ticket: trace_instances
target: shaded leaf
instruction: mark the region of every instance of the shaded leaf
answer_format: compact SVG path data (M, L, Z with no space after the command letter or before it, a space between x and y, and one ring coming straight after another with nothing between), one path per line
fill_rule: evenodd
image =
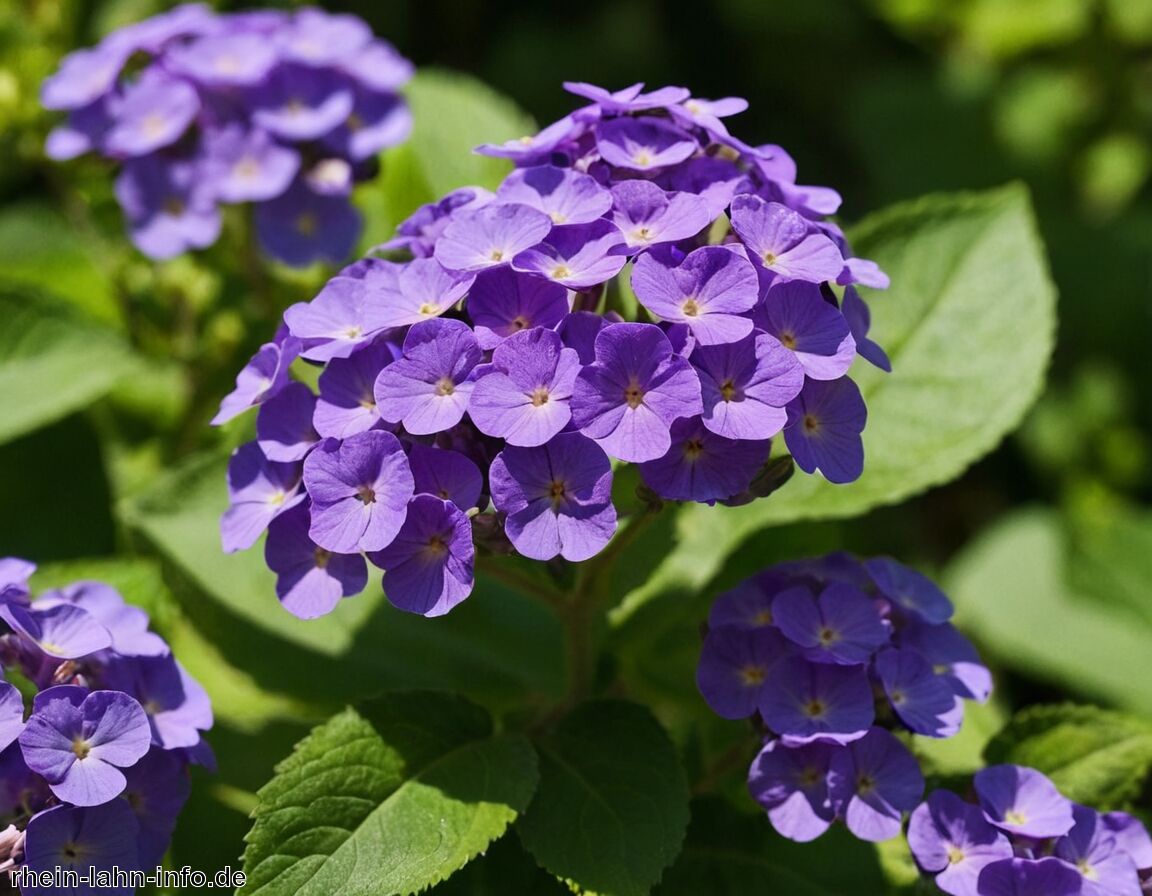
M1143 719L1095 707L1066 704L1051 706L1032 706L1018 713L987 747L986 758L989 764L1008 763L1033 767L1049 775L1062 792L1071 799L1102 810L1119 809L1140 793L1152 767L1152 726Z
M676 751L664 730L644 707L623 701L597 701L580 706L539 743L541 780L538 792L517 829L526 848L543 867L582 892L606 896L645 896L678 853L688 820L688 787Z

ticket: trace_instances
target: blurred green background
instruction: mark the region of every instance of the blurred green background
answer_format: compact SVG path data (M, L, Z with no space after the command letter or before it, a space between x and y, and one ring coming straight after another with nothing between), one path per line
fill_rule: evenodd
M417 64L469 73L509 98L540 124L572 109L560 81L585 80L615 88L637 81L683 84L702 96L744 95L752 105L731 127L748 143L779 142L797 159L802 183L829 184L843 193L845 221L925 192L993 187L1018 178L1030 187L1059 295L1059 337L1046 391L1019 430L957 481L854 521L782 526L754 535L705 589L711 591L775 560L837 548L895 555L941 577L959 605L959 617L997 667L1000 701L972 724L977 747L1012 709L1040 701L1092 700L1152 715L1152 359L1152 0L810 0L800 4L726 0L692 6L641 0L593 0L561 7L507 0L361 1L323 4L359 14ZM152 559L154 543L209 542L215 535L137 525L161 480L179 496L208 492L219 502L223 483L182 467L185 458L235 442L240 431L212 434L204 424L252 346L268 338L278 309L312 295L323 271L253 277L238 262L242 221L206 255L156 266L133 254L121 238L106 167L92 159L60 167L44 160L41 145L53 118L37 108L37 86L65 52L168 5L147 0L16 0L0 5L0 311L0 385L27 397L0 431L0 552L63 565L49 575L98 569L146 604L218 699L221 775L202 779L174 846L177 863L212 868L236 859L253 793L325 703L361 695L384 683L452 684L479 675L496 705L522 687L513 668L504 682L486 664L509 650L539 653L535 691L553 690L548 654L558 637L551 623L508 597L507 617L487 621L475 613L430 635L369 601L325 627L278 619L257 640L233 623L277 610L243 603L252 583L237 583L226 612L199 599L213 572L190 576ZM64 417L43 408L12 372L36 332L69 335L64 381L81 392ZM694 659L700 605L632 659L635 690L660 705L660 683L644 680L645 650ZM352 640L399 652L391 666L348 664L337 656ZM405 651L415 638L440 639L407 655L445 658L442 672L405 667ZM395 206L370 217L369 245L406 210ZM29 301L41 302L59 316L21 317ZM499 638L503 619L520 628L511 647ZM130 370L110 371L121 345Z

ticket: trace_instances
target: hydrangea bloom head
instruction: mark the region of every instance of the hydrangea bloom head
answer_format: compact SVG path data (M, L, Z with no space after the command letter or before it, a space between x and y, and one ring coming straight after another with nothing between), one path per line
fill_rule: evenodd
M777 146L752 147L732 137L721 119L746 107L744 100L694 100L684 88L605 90L584 83L565 86L590 102L532 137L477 149L517 165L494 192L468 186L419 209L371 256L344 269L311 301L287 309L284 329L246 366L216 420L223 423L246 406L261 405L257 442L236 453L232 508L224 521L226 551L250 545L256 525L272 523L268 549L286 604L307 616L331 605L361 580L359 555L386 569L385 592L402 608L428 614L444 612L469 592L473 556L458 511L489 534L501 528L515 550L530 558L584 560L601 551L616 530L617 513L611 498L614 462L636 463L647 487L665 500L740 503L751 500L778 435L804 470L847 483L863 469L864 400L847 375L867 326L866 308L849 320L843 291L853 283L884 284L876 266L852 257L840 229L826 217L839 203L832 191L796 186L793 161ZM373 514L347 503L372 483L349 480L338 495L321 486L319 471L364 438L389 442L390 466L388 495L422 506L416 521L406 523L402 506L388 504L391 525L373 528L370 544L346 518ZM446 468L476 470L480 489L461 500L416 471L437 467L437 454ZM283 374L296 356L324 366L314 402ZM868 681L846 667L817 670L821 687L846 676L865 689ZM278 521L308 515L313 549L298 541L301 525ZM445 509L424 500L428 495L454 505ZM424 542L435 534L436 563Z
M967 802L949 791L935 791L912 814L908 832L909 846L921 870L932 877L940 892L960 896L1141 896L1152 879L1152 839L1140 821L1124 812L1101 813L1066 799L1046 776L1033 768L1002 764L981 770L972 781L977 802Z
M214 721L206 692L180 666L161 637L150 631L147 613L130 605L110 586L86 580L31 598L27 580L35 567L12 558L0 561L0 776L21 798L0 802L0 871L24 864L36 871L118 866L126 870L152 868L162 859L189 789L188 765L212 763L211 752L202 736Z
M900 586L913 578L923 590L930 581L891 560L884 560L887 577L873 574L874 562L839 553L770 567L717 598L713 606L697 672L699 690L710 707L724 718L753 718L765 733L765 742L750 771L749 787L781 835L801 841L819 836L838 818L860 839L882 841L898 834L904 813L914 809L925 784L915 759L894 731L939 738L958 732L965 699L986 699L991 685L970 644L948 623L928 620L951 617L951 603L931 585L936 601L911 601ZM962 662L970 683L983 676L983 683L971 688L955 675L956 665Z
M293 12L215 14L202 4L188 4L116 31L93 48L72 52L42 86L41 99L46 108L67 112L67 119L48 136L47 155L61 161L92 151L120 165L115 191L134 243L146 256L161 259L215 243L221 231L221 204L255 203L256 231L266 253L283 262L300 267L317 260L344 261L360 235L361 223L348 198L354 183L373 175L372 156L406 138L411 126L410 113L397 91L411 76L411 66L355 16L306 7Z

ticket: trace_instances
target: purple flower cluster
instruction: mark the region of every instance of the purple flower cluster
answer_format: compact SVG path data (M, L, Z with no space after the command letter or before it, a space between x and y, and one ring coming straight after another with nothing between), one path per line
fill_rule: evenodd
M953 896L1141 896L1152 884L1152 840L1141 821L1123 812L1102 813L1067 800L1047 777L1033 769L1011 765L988 766L975 775L973 783L977 803L969 803L950 791L935 791L912 813L907 838L916 861L924 872L933 876L938 889Z
M923 796L924 780L914 756L893 730L945 739L960 730L964 699L987 700L992 679L971 645L949 622L953 605L928 578L886 557L862 561L841 552L771 567L717 598L712 608L697 674L698 688L717 714L732 719L754 717L765 733L765 744L750 769L749 788L779 833L797 841L818 838L838 818L861 840L881 841L899 834L904 813L912 810Z
M256 440L235 453L230 474L232 505L222 523L226 551L247 548L269 527L266 551L284 604L303 617L324 613L366 584L366 558L386 570L385 591L396 606L426 614L444 613L470 592L474 554L468 519L492 507L474 525L501 529L517 552L533 559L585 560L604 548L616 528L611 460L636 463L646 485L664 499L711 503L748 501L779 433L800 468L840 483L856 479L863 466L864 402L847 372L858 353L886 368L884 353L867 339L868 312L853 283L884 287L888 279L870 262L851 257L841 231L825 218L840 202L832 190L796 185L794 163L779 146L749 146L730 135L721 118L746 108L745 100L695 100L681 87L641 93L641 84L613 94L583 83L565 86L591 102L535 136L478 150L517 163L496 192L466 187L416 211L379 251L340 272L313 301L288 308L281 331L242 371L214 423L260 404ZM323 366L317 394L287 375L295 358Z
M216 242L221 228L220 204L255 203L255 228L267 254L300 267L317 260L343 261L355 245L362 223L349 198L354 184L374 174L376 153L405 139L411 127L409 110L397 91L411 77L412 67L355 15L331 15L317 8L218 15L202 4L187 4L116 31L95 47L72 52L43 84L41 98L46 108L67 111L67 120L48 135L47 154L61 161L94 151L121 164L115 190L136 247L152 258L166 258Z
M0 872L24 864L37 871L118 867L128 870L154 868L166 852L176 820L189 792L188 764L213 765L212 752L201 735L213 722L208 695L175 660L163 639L149 630L148 614L130 605L108 584L84 580L30 599L28 580L36 567L26 561L0 558Z

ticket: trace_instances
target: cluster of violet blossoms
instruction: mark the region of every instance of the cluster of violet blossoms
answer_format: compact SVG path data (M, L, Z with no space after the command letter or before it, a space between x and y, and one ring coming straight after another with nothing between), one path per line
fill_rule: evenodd
M255 203L255 229L266 253L286 263L300 267L316 260L343 261L357 242L362 221L349 200L354 184L375 174L377 153L404 140L412 127L409 110L397 91L411 77L412 66L357 17L306 7L291 13L271 10L220 15L201 4L188 4L118 30L93 48L72 52L42 87L43 106L68 112L67 120L48 135L47 154L61 161L94 151L121 164L115 190L134 243L146 256L161 259L214 244L221 230L220 204Z
M713 605L697 673L698 687L709 706L724 719L754 718L766 739L749 772L749 789L779 833L798 842L816 839L840 818L857 838L878 842L900 834L904 812L911 812L922 798L925 782L915 757L894 730L943 739L960 731L964 699L987 700L992 680L972 645L948 622L954 609L948 599L929 578L888 558L859 560L842 552L771 567L718 597Z
M699 100L677 86L644 93L640 84L613 94L585 83L565 87L590 102L536 135L477 150L517 164L495 193L466 187L416 211L378 251L342 271L310 302L288 308L281 331L243 369L214 422L221 423L258 404L257 439L235 452L229 473L232 504L222 524L225 551L249 548L267 527L266 556L285 606L302 617L322 614L366 585L366 559L383 568L386 596L400 608L428 615L443 614L471 592L475 554L473 528L503 533L516 551L532 559L586 560L605 548L618 523L611 497L612 459L637 464L644 483L664 500L746 502L779 433L800 469L846 483L861 474L866 405L847 372L858 352L886 370L887 358L867 337L869 314L853 283L883 288L888 280L872 262L852 257L839 228L826 218L840 203L833 190L796 185L794 163L779 146L750 146L732 136L721 119L747 107L743 99ZM323 367L318 392L288 378L295 358Z
M30 600L28 580L35 567L24 560L0 558L0 872L24 865L35 871L105 869L143 870L157 867L167 849L179 813L189 793L188 764L213 765L212 752L201 735L214 721L208 696L174 658L164 640L149 630L149 617L104 583L80 581Z
M969 803L950 791L935 791L911 815L907 841L920 868L934 877L938 889L953 896L1140 896L1152 888L1152 840L1141 821L1121 811L1102 813L1067 800L1049 779L1034 769L1012 765L986 767L974 776L973 787L977 803Z

